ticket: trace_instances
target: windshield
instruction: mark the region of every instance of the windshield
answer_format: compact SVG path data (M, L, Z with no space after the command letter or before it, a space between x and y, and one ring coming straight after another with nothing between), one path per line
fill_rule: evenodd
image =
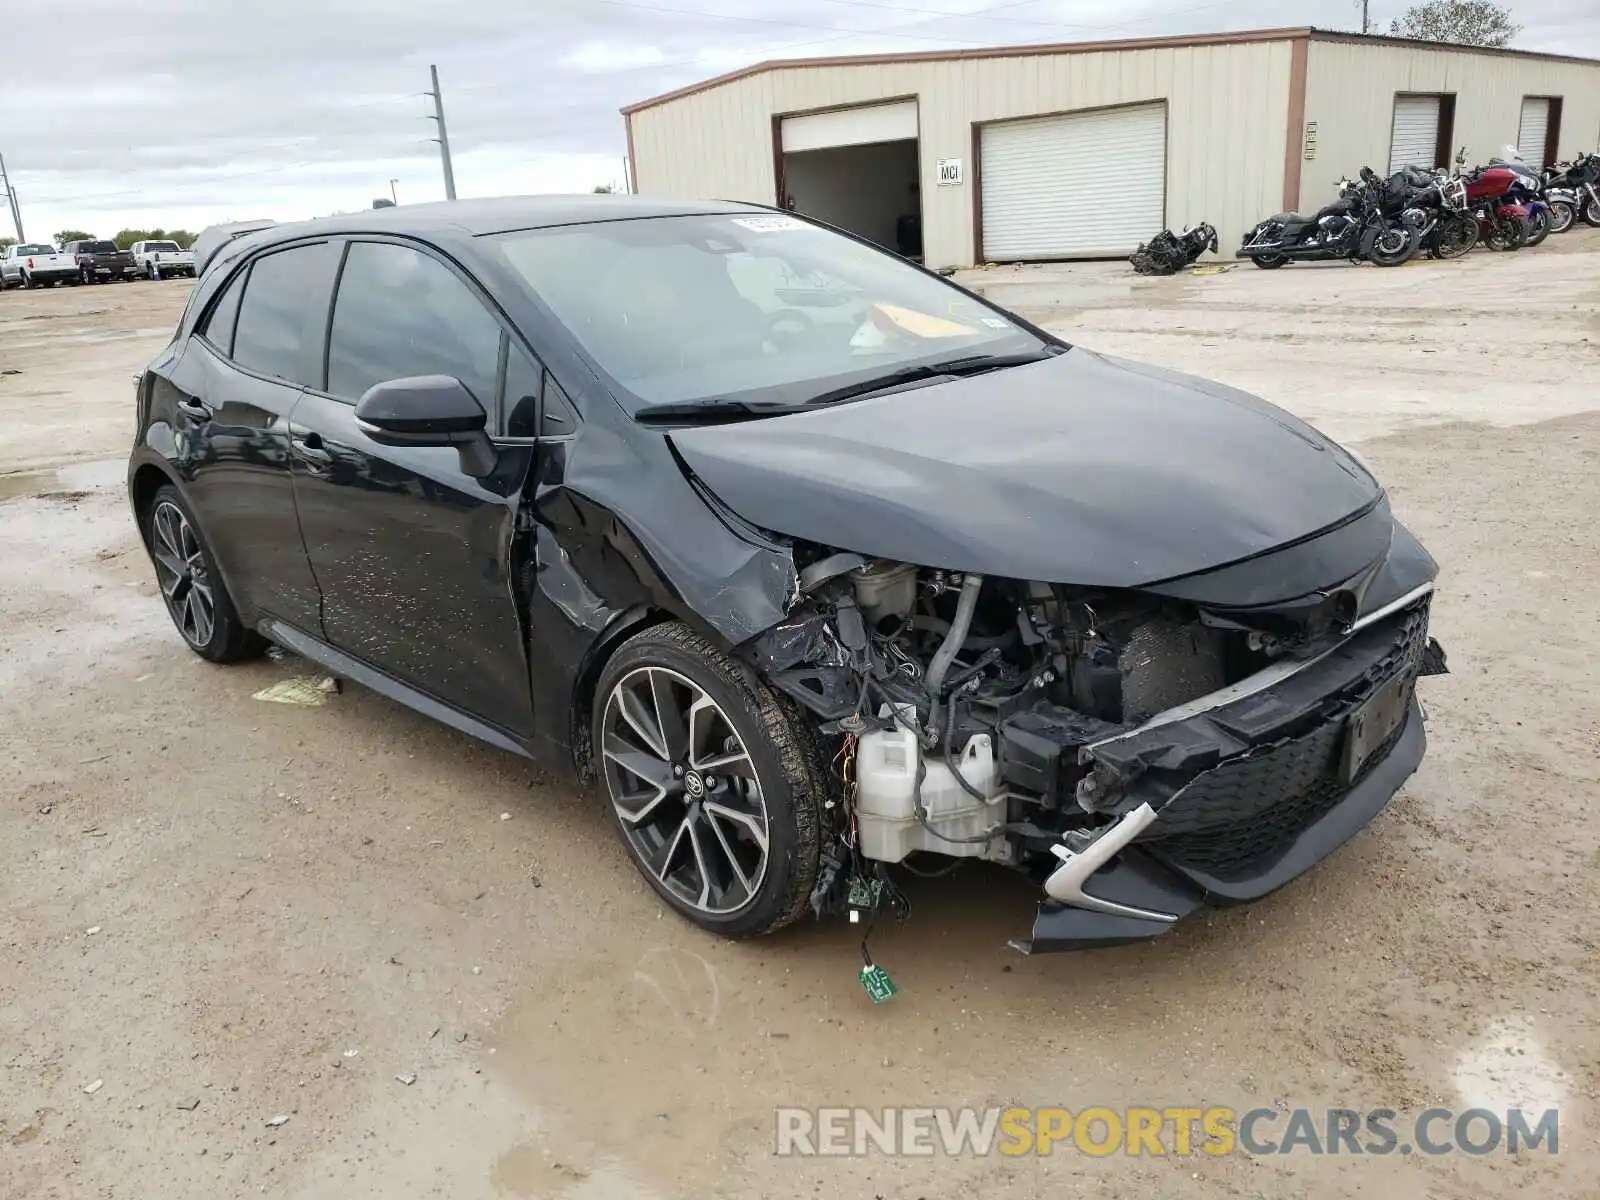
M30 255L51 255L57 252L54 246L45 244L23 244L16 247L15 253L19 256Z
M149 242L145 243L145 252L177 252L179 248L176 243L168 241L162 241L160 242Z
M627 220L505 234L493 239L506 259L616 385L631 409L718 399L795 405L856 382L953 358L1038 354L1046 345L999 312L892 256L787 215L748 213Z

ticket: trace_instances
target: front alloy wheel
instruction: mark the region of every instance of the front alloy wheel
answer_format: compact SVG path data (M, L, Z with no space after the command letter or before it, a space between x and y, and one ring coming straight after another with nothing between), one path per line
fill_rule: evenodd
M721 916L739 910L757 894L766 874L770 845L768 820L761 785L748 752L729 717L696 683L666 667L639 666L617 682L607 701L600 749L615 811L634 856L653 873L657 881L697 912Z
M1412 232L1404 226L1392 226L1381 231L1374 242L1369 257L1376 266L1393 266L1402 264L1413 255Z
M701 927L731 937L763 934L792 921L804 911L817 871L824 778L806 723L747 668L681 624L665 624L646 630L619 647L600 677L593 714L593 757L624 845L644 878L668 905Z
M1432 250L1434 257L1444 260L1459 258L1472 250L1479 238L1479 230L1477 222L1469 216L1459 215L1453 218L1445 218L1435 232Z

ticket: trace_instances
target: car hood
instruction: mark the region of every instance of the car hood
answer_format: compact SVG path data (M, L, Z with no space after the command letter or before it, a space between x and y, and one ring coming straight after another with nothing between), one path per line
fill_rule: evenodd
M1298 419L1251 395L1214 383L1076 348L1043 362L800 413L672 432L669 437L688 469L728 508L754 526L826 546L931 567L1098 587L1136 587L1237 562L1338 526L1382 499L1380 486L1348 453Z

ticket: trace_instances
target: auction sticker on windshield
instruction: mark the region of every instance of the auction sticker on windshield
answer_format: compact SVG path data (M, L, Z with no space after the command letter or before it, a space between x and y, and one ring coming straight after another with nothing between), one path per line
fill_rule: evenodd
M757 216L742 218L734 218L733 223L753 232L769 232L799 230L807 228L806 223L792 217L782 216Z

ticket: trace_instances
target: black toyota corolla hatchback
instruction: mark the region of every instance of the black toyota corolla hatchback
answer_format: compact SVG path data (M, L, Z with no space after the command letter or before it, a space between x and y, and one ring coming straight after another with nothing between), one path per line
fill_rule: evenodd
M596 780L634 863L664 902L707 929L730 936L765 933L812 912L899 908L893 865L926 872L978 858L1031 875L1043 890L1028 950L1104 945L1159 934L1199 907L1258 898L1308 869L1371 819L1420 763L1425 742L1415 680L1445 668L1427 629L1435 568L1360 461L1294 417L1237 390L1076 348L915 265L801 217L752 206L585 195L385 209L216 239L174 339L142 375L129 480L134 510L174 625L195 652L218 663L248 658L272 642L493 744Z

